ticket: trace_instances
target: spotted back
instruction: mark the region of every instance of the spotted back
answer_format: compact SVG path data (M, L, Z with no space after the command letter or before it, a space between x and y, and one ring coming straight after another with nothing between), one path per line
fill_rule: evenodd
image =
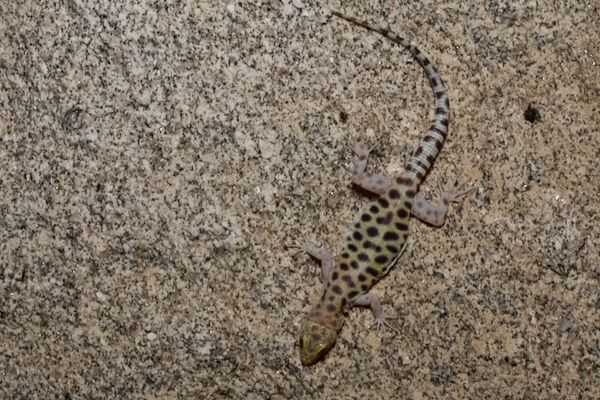
M408 177L401 177L391 184L387 191L376 200L367 206L359 213L348 234L343 252L337 258L326 289L321 300L324 307L331 303L337 310L342 308L369 290L374 283L386 274L403 251L409 231L409 220L412 203L417 188L414 180Z

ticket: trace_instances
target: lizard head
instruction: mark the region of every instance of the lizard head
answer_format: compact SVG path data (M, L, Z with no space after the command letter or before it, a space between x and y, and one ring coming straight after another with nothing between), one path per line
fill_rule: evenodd
M305 319L302 323L300 331L300 357L303 365L310 365L314 363L324 355L334 344L338 335L337 331L309 319Z

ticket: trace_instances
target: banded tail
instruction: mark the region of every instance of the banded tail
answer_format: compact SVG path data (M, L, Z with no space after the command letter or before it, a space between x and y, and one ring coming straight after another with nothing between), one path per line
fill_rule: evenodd
M406 174L413 176L417 183L420 183L431 167L432 164L440 150L447 133L449 118L449 100L446 90L440 77L435 68L424 54L419 50L409 41L388 30L373 26L349 16L340 13L335 11L330 11L335 15L352 22L365 28L378 33L399 44L409 50L425 71L432 87L435 97L435 114L431 125L422 141L407 164L404 170Z

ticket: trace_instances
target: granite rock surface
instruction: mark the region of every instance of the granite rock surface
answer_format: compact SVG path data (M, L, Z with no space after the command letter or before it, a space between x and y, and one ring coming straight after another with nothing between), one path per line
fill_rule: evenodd
M494 399L600 399L600 108L600 5L595 1L433 2L429 1L323 2L303 0L240 2L135 0L129 1L0 1L0 397L8 399L185 398L311 399L315 398ZM448 89L452 113L448 139L420 191L427 199L437 199L437 182L463 181L473 191L453 210L440 230L413 221L407 250L390 273L371 290L384 298L386 312L396 317L397 333L368 329L374 319L367 309L351 308L337 344L322 361L308 368L299 363L297 333L303 315L321 293L319 264L287 247L313 240L336 252L355 213L373 197L351 186L348 172L354 140L379 141L368 170L392 176L398 173L424 134L433 111L433 95L424 74L408 52L381 37L330 15L329 7L388 28L412 40L435 64Z

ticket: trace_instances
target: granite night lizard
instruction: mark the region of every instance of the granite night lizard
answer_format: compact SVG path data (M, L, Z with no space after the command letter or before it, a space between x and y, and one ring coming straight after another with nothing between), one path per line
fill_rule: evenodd
M377 327L392 326L387 322L377 295L367 293L374 283L387 273L406 247L409 230L409 219L411 215L434 226L440 226L444 223L449 204L467 192L460 192L456 184L449 190L442 193L440 203L435 206L423 199L418 193L419 186L435 159L447 134L449 119L449 99L440 77L426 56L407 40L386 29L379 28L332 10L333 14L384 36L409 50L425 71L432 87L435 98L435 112L432 124L400 176L394 179L365 172L368 156L373 149L361 142L355 143L352 176L352 183L379 195L378 199L360 211L351 227L341 254L334 259L325 249L306 243L299 248L321 261L324 291L319 301L303 320L300 330L300 356L302 364L309 365L321 358L333 345L343 324L345 311L351 306L370 306L375 316Z

